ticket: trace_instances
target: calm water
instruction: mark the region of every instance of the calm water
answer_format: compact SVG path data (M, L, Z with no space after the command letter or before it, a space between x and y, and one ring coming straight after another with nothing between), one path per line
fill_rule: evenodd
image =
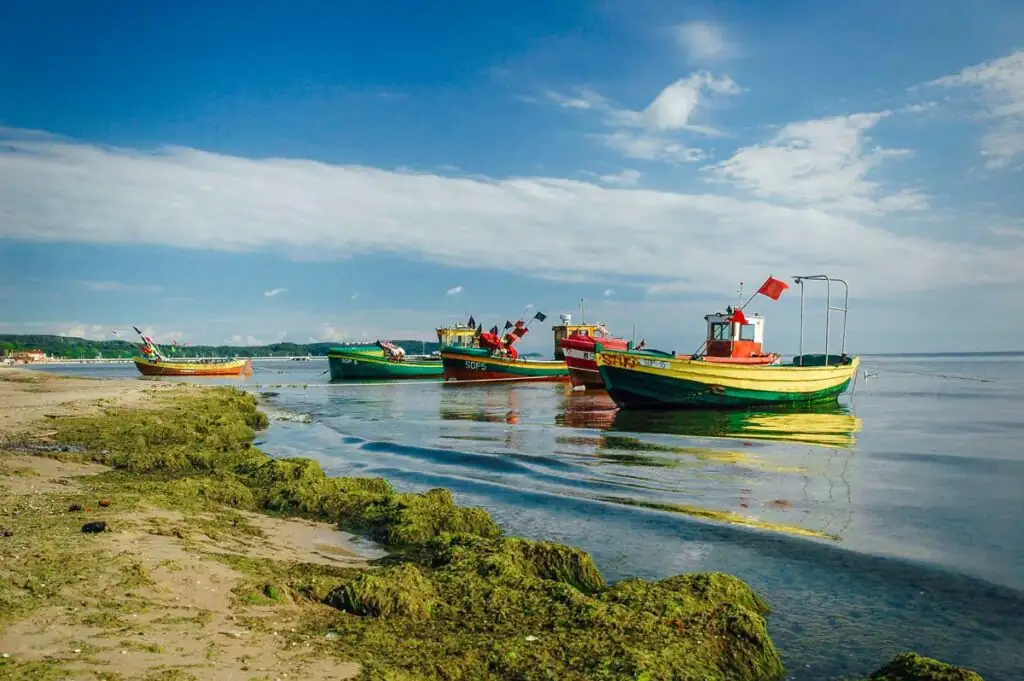
M257 363L253 378L220 380L279 393L267 400L272 414L309 414L312 424L275 420L261 446L271 454L315 456L332 475L385 475L401 489L451 488L461 503L486 507L510 533L573 544L590 551L609 580L632 576L659 578L686 571L725 571L747 580L774 605L769 627L794 680L817 681L870 672L898 652L909 649L977 669L990 681L1024 679L1024 447L1024 357L950 358L866 358L853 395L843 397L841 408L819 413L717 414L619 414L602 395L574 393L559 385L450 386L437 383L325 385L326 361ZM79 375L134 376L133 366L60 368ZM701 510L733 514L749 526L696 517ZM988 382L941 377L937 374L988 378Z

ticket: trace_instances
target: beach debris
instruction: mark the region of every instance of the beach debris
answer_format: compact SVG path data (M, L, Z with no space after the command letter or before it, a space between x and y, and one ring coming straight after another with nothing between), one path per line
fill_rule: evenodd
M533 642L539 640L539 637L538 637L534 635L529 635L524 638L528 642Z
M98 522L92 522L84 524L81 531L84 533L100 533L105 532L108 528L106 522L100 521Z
M12 529L4 527L0 527L0 536L7 537L13 536L14 532Z
M79 504L71 504L68 508L68 512L79 512L83 511L83 507Z
M102 499L97 503L102 507L109 507L111 503L110 499Z

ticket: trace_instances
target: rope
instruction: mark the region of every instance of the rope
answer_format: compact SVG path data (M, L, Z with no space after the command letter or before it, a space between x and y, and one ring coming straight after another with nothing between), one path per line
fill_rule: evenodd
M881 369L881 372L901 373L929 377L944 378L949 379L970 380L980 382L1000 382L995 379L973 376L969 376L950 374L944 374L910 371L911 370L889 369Z

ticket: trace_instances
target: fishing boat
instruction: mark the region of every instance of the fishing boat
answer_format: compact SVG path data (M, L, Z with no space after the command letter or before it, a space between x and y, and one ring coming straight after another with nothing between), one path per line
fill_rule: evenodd
M408 355L404 348L387 341L378 341L374 343L355 344L331 347L328 353L328 364L331 380L440 378L444 372L440 354L430 354ZM435 329L439 344L460 347L470 347L475 343L476 326L458 323Z
M252 359L237 359L222 361L200 358L186 360L184 359L170 360L163 355L150 336L143 334L137 327L133 327L143 341L140 349L142 357L133 357L134 364L141 374L148 376L180 376L199 377L222 376L252 376Z
M377 341L377 343L330 347L328 354L328 364L331 380L440 378L442 372L442 365L440 359L426 355L407 355L405 349L388 341Z
M859 367L860 358L847 355L845 348L849 287L845 281L822 275L794 277L801 290L800 353L788 363L736 362L733 356L736 352L753 360L760 356L758 325L746 317L741 306L727 314L723 329L720 315L708 315L709 334L702 349L714 350L716 358L731 357L730 361L709 360L707 355L700 352L690 356L678 356L674 353L629 347L625 350L605 349L599 341L596 347L596 361L605 389L620 408L744 408L767 405L802 404L834 400L849 387ZM825 346L823 354L803 354L804 283L814 281L826 284ZM829 354L830 319L833 312L843 312L842 343L839 354ZM776 300L789 285L770 276L758 292ZM832 305L832 287L835 283L844 287L844 303L841 308Z
M190 361L168 361L162 358L150 359L136 357L132 359L140 373L147 376L188 376L192 377L209 376L247 376L252 375L252 359L240 359L224 361L217 361L198 359Z
M529 331L528 324L521 319L514 323L507 321L502 333L496 326L486 333L477 327L475 346L443 344L440 351L443 368L443 376L446 381L504 380L537 381L564 381L569 379L568 369L564 360L543 360L521 357L514 345ZM530 321L537 320L543 322L547 316L539 312Z
M613 337L604 324L586 324L582 319L580 324L572 324L571 315L563 314L560 318L563 324L553 327L556 351L555 358L564 360L567 366L572 387L579 389L601 389L603 385L595 359L595 345L599 340L603 347L613 350L626 350L629 342L625 339Z

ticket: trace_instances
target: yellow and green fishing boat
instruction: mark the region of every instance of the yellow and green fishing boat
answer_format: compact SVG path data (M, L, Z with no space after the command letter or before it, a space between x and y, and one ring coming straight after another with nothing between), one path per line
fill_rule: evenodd
M850 386L860 365L860 359L845 353L846 315L849 294L846 282L823 275L794 277L801 288L801 313L800 352L791 362L783 364L736 364L708 361L698 354L690 356L645 349L608 350L598 344L595 359L604 385L609 395L620 408L745 408L768 405L803 404L834 400ZM819 281L827 284L825 354L803 354L804 281ZM840 354L828 354L829 318L836 311L843 312L843 339ZM741 342L745 318L741 309L731 313L728 322L734 332L721 342ZM775 299L787 285L771 276L759 292ZM841 307L833 307L830 288L835 282L844 286L846 303ZM766 286L772 293L765 293Z

